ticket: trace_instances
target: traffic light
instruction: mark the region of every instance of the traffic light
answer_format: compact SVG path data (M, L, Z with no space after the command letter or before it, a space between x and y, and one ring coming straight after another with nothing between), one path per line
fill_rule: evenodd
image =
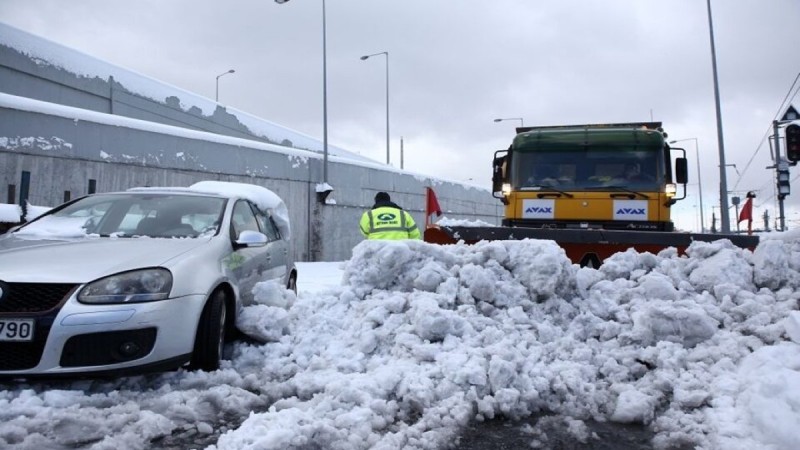
M800 161L800 125L792 124L787 126L785 130L787 151L787 159L793 162Z
M781 201L790 194L790 177L788 165L785 161L778 164L777 177L777 183L778 197Z

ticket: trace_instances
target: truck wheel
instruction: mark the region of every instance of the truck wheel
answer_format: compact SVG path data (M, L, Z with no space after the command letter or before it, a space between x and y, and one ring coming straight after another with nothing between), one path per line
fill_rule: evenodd
M190 368L208 371L218 370L222 358L225 339L225 330L226 314L225 295L222 290L216 290L205 304L197 329L195 342Z

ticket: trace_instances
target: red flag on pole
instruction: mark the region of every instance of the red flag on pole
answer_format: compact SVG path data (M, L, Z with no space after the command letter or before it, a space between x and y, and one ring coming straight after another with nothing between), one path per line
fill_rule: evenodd
M741 222L745 220L752 221L752 198L747 198L747 199L741 210L738 222Z
M426 221L426 229L431 222L431 216L436 213L436 216L440 216L442 212L436 196L434 192L431 187L426 187L426 213L425 217Z
M746 201L743 206L739 216L738 221L739 222L746 220L748 221L748 234L752 234L752 202L753 198L749 194Z

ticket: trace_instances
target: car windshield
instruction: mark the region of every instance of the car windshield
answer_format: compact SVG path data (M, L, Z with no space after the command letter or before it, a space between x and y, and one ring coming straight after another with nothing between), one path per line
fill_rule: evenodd
M125 193L123 194L98 194L82 198L50 214L45 215L19 229L15 234L23 236L71 237L92 236L132 237L139 236L162 238L170 237L193 238L213 235L218 233L226 202L224 198L202 195L147 193Z

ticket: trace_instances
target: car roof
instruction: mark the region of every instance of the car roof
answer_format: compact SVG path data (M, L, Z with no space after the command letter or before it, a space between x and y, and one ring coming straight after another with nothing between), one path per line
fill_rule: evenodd
M234 199L237 198L244 198L244 196L229 192L212 192L199 190L188 187L134 187L122 192L113 192L117 194L122 193L144 193L167 194L180 194L206 196L209 196Z

